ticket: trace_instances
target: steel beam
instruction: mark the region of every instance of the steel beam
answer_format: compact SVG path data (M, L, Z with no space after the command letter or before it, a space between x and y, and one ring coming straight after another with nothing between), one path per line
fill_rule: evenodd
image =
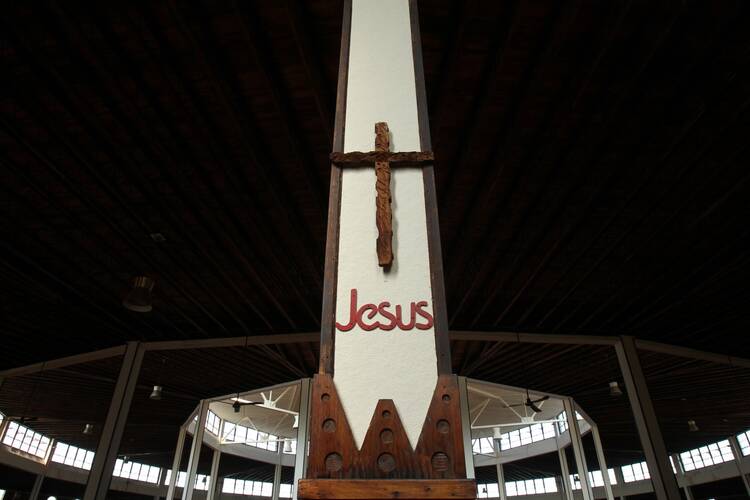
M630 404L643 449L656 496L658 500L680 500L679 486L673 473L664 442L642 369L634 337L623 336L615 347L619 364L625 383Z
M183 452L186 435L186 424L180 427L171 472L166 500L174 500L175 490Z
M114 467L138 378L145 351L142 344L137 342L129 342L126 347L121 367L105 422L102 428L101 434L87 482L83 500L105 500L112 477Z
M566 500L574 500L570 478L570 473L565 448L558 447L558 455L560 463L561 475L561 495ZM556 427L556 435L557 433L557 425Z
M213 500L219 496L220 494L217 489L219 482L219 468L221 456L221 450L215 449L213 453L211 468L209 476L210 476L209 488L206 496L206 500Z
M36 475L34 483L32 489L28 498L28 500L38 500L41 489L44 479L44 473Z
M298 481L303 478L306 469L307 451L310 408L311 386L311 378L300 379L300 403L298 419L297 440L297 445L295 458L294 477L292 487L292 499L297 500Z
M296 343L315 342L319 342L320 338L320 332L312 333L281 334L220 338L150 342L146 344L146 349L150 351L195 349L237 347L265 345L274 345Z
M121 355L126 352L126 345L123 345L114 347L70 356L10 369L0 371L0 379L7 378L35 373L42 371L57 369L69 366L113 357Z
M192 500L194 491L197 469L200 458L200 454L202 445L209 406L208 400L202 400L199 406L198 416L198 420L193 434L186 476L186 482L182 494L182 500Z
M617 337L607 336L581 335L543 334L508 332L450 331L449 336L450 340L475 341L525 343L562 344L593 345L615 345L618 341Z
M568 429L577 469L583 500L594 500L593 492L591 486L588 475L588 468L582 441L581 434L576 413L576 405L572 398L565 398L563 401L568 425Z
M466 377L458 376L458 384L460 401L461 422L464 452L464 456L466 471L466 476L469 480L475 478L474 462L472 448L471 427L471 423L468 399L468 385Z
M496 470L499 493L499 500L507 500L507 496L506 492L505 485L504 469L502 463L496 463ZM496 456L499 457L501 451L500 440L495 438L493 439Z
M274 476L272 486L272 500L279 500L279 499L282 471L281 457L283 453L283 443L279 442L277 445L277 449L279 457L274 469Z
M742 480L746 490L748 497L750 497L750 475L746 473L742 465L743 455L736 435L732 435L729 440L732 450L739 475Z
M743 358L720 354L651 341L635 339L636 347L640 350L644 350L682 357L722 364L726 364L737 367L750 368L750 359Z
M594 445L600 470L601 470L603 479L606 497L609 500L614 500L614 496L606 462L600 435L597 425L590 421Z

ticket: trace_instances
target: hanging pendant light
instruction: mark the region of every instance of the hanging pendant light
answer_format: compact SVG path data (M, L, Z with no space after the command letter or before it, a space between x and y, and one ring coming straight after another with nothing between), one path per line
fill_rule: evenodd
M158 385L155 385L149 397L152 400L157 400L157 401L162 399L162 394L163 390L162 386Z
M614 397L618 397L623 395L623 393L617 381L611 381L613 382L609 382L609 392L610 396Z
M91 435L93 432L93 426L94 425L86 423L84 427L83 432L84 435Z
M138 276L133 279L132 288L123 300L123 306L127 309L136 312L150 312L152 309L152 292L155 282L153 278L146 276Z
M292 427L294 429L298 429L299 425L299 415L297 414L298 415L294 415L294 421Z
M699 428L696 423L695 420L688 420L687 425L688 423L688 428L689 432L698 432L699 430Z

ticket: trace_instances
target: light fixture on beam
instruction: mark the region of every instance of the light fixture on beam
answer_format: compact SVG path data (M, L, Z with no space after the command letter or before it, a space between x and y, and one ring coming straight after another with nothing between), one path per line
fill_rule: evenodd
M614 397L618 397L623 395L623 393L617 381L611 381L613 382L609 382L609 392L610 396Z
M152 400L157 400L157 401L162 399L163 387L159 385L154 385L151 393L149 397Z
M93 425L88 423L84 425L83 434L85 435L89 435L93 434Z
M699 428L696 423L695 420L688 420L687 425L688 423L688 428L689 432L698 432L699 430Z
M150 312L152 309L152 292L155 282L153 278L146 276L137 276L133 280L131 289L123 300L123 306L127 309L136 312Z

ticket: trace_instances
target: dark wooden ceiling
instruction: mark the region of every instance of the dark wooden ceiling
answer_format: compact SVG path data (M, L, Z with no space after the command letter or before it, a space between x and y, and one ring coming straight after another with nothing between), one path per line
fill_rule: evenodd
M342 1L196 2L131 3L17 2L6 6L0 24L3 83L0 98L0 312L0 369L138 340L185 339L312 331L319 329L330 148L341 23ZM625 335L750 357L748 291L750 255L748 248L750 53L748 2L430 1L419 2L428 101L434 146L449 317L453 329ZM314 372L318 346L303 343L275 351L289 363L267 363L267 351L231 349L169 353L166 370L161 357L149 353L125 447L132 453L170 450L179 424L198 398L292 379ZM619 378L614 359L603 347L509 346L482 358L491 346L478 342L453 342L453 366L460 374L576 396L602 427L606 446L626 458L636 436L626 402L606 398L606 381ZM649 354L643 360L655 384L655 397L671 449L719 437L750 422L748 373L735 369ZM101 421L118 366L116 360L5 381L0 398L3 410L37 416L39 430L92 447L78 431L83 421ZM153 313L130 313L120 305L131 278L144 273L157 278ZM145 396L156 380L174 397L157 409ZM686 415L699 415L705 434L698 438L684 433ZM153 424L153 412L163 413L163 424Z

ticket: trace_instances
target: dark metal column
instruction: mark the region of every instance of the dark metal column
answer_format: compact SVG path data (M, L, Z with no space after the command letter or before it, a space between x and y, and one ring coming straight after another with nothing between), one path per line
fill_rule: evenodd
M629 400L645 456L654 490L658 500L680 500L681 496L675 475L673 473L667 452L642 369L634 338L629 336L623 336L615 346L619 364L624 378Z
M138 342L129 342L124 353L121 367L105 422L101 434L87 482L83 500L105 500L112 477L114 467L138 378L145 350L143 345Z

